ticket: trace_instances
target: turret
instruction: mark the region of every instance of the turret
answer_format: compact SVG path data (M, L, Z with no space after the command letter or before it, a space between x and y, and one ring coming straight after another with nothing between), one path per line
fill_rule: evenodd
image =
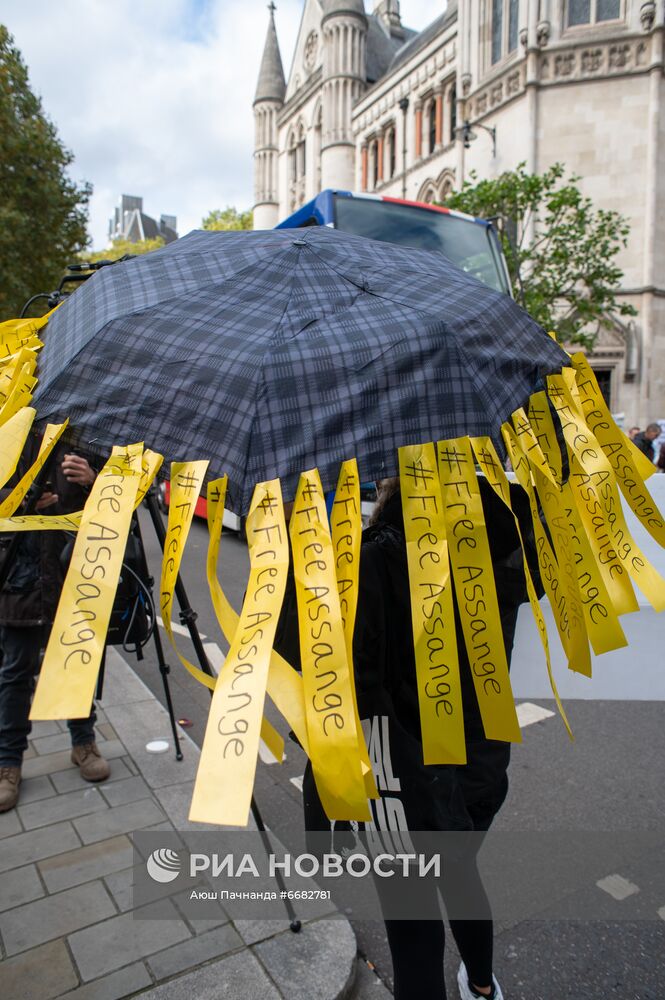
M286 85L274 18L275 5L271 1L268 6L270 17L253 106L255 122L254 179L255 184L254 229L272 229L279 222L278 183L277 179L278 157L277 116L284 103Z
M321 163L322 187L354 188L354 144L351 126L352 107L364 90L366 83L366 49L368 26L363 0L324 0L322 24L323 44L323 109Z

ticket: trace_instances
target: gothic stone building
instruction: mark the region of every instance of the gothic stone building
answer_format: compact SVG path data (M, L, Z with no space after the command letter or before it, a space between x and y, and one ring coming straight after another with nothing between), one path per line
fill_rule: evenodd
M398 0L380 0L370 14L361 0L306 0L288 81L283 71L272 6L255 99L255 227L270 228L326 186L425 201L440 200L474 171L481 177L494 177L524 161L536 173L559 160L581 178L580 185L597 207L622 211L631 225L629 244L618 260L624 274L621 296L637 308L638 316L602 335L591 357L615 412L624 411L627 425L665 417L665 149L664 72L665 0L450 0L442 13L424 30L416 34L402 24ZM459 127L468 120L477 138L465 146Z

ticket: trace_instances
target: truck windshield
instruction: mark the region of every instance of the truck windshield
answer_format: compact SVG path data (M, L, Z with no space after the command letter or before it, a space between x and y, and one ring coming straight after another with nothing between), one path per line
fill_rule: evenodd
M440 251L459 267L498 291L510 293L498 253L487 226L435 210L379 200L335 196L335 228L365 237L422 249Z

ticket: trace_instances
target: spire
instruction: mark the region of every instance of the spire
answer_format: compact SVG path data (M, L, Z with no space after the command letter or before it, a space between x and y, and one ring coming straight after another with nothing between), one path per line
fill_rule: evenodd
M286 85L274 18L275 5L272 1L267 5L270 12L270 19L263 54L255 96L254 103L269 99L283 101L286 89Z

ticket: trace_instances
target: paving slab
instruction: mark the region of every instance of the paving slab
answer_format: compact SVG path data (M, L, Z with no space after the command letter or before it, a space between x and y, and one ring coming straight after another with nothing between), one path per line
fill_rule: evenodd
M208 961L245 947L243 942L232 924L228 923L192 938L150 957L147 963L157 981L166 979L176 974L203 964Z
M104 876L123 869L132 864L133 852L130 840L124 834L46 859L38 864L39 871L50 893L57 892Z
M47 721L36 721L31 723L31 733L30 737L32 742L37 739L43 737L57 734L61 732L61 730L57 721Z
M86 787L90 785L82 779L78 769L71 766L67 769L50 774L50 779L58 792L64 793ZM108 779L98 787L103 788L117 781L125 779L133 774L129 764L129 759L123 755L113 759L110 765L110 774Z
M152 699L120 706L107 708L108 717L150 787L155 788L171 785L175 782L194 781L198 764L198 753L190 741L182 740L184 759L179 762L175 762L168 715L159 703ZM145 748L148 741L161 736L168 740L171 745L169 751L162 754L151 754Z
M115 908L104 886L98 881L79 886L17 907L0 915L0 930L7 954L12 955L65 935L70 932L99 922L115 913Z
M142 701L154 701L154 697L150 691L137 676L129 665L115 648L107 648L104 689L102 703L105 719L113 723L110 717L109 708L125 705Z
M74 829L70 823L57 823L45 828L38 829L7 838L3 841L0 853L0 872L22 866L29 860L33 862L79 847L81 842Z
M192 972L149 990L142 994L141 1000L183 1000L188 997L198 1000L283 1000L282 996L277 990L258 961L249 952L243 952L209 964Z
M32 738L30 743L36 753L40 756L58 751L67 750L71 748L71 739L69 733L58 732L58 733L37 738Z
M190 932L170 902L166 900L159 903L159 913L162 919L145 919L156 911L147 908L116 916L100 924L75 932L69 936L69 944L83 981L92 980L131 963L149 956L190 937Z
M18 813L26 830L44 826L56 822L108 809L108 805L96 786L89 785L79 790L52 798L42 799L32 803L18 806Z
M77 985L78 978L65 944L61 939L46 944L4 961L1 966L1 994L4 1000L50 1000Z
M161 809L153 799L149 798L128 804L106 809L100 813L89 815L73 821L74 826L84 844L106 839L111 836L145 828L149 825L164 821L166 817Z
M252 949L284 996L292 1000L328 1000L332 997L346 996L355 978L357 949L355 936L348 922L343 919L322 919L304 925L298 935L288 931L255 945Z
M0 814L0 839L20 833L23 829L16 809Z
M21 783L20 790L19 804L23 805L49 797L55 796L56 791L49 775L43 775L38 777L26 778L24 777Z
M89 983L83 985L74 990L63 995L59 1000L117 1000L121 998L133 996L141 990L152 984L151 976L143 963L135 963L116 972Z
M44 892L36 867L32 864L5 872L0 877L0 911L7 910L43 896Z
M100 791L110 806L116 806L125 804L150 797L150 790L141 776L132 776L121 780L100 786Z

